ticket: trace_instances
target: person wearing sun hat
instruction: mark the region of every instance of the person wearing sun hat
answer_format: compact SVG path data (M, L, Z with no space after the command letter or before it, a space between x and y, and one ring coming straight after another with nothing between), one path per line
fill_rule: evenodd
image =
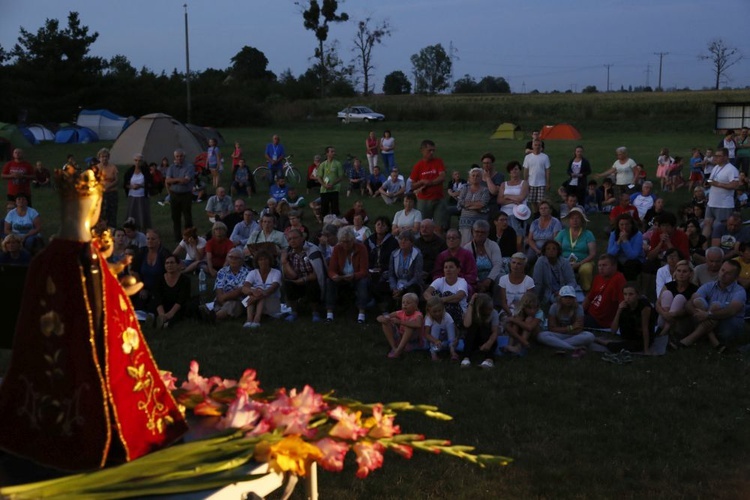
M568 222L568 227L560 231L555 238L562 248L562 258L568 260L577 276L582 289L587 292L591 287L594 267L593 262L596 258L597 249L596 240L592 232L585 228L585 222L590 222L581 207L573 207L565 218Z

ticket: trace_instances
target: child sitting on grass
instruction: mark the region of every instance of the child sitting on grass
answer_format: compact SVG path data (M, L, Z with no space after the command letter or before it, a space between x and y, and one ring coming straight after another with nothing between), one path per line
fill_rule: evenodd
M463 318L464 326L467 330L464 354L461 367L471 367L471 356L477 351L483 352L484 359L480 365L481 368L490 369L494 367L494 358L500 327L499 315L494 309L491 297L483 293L476 293L471 299Z
M506 351L517 355L523 355L530 345L530 341L538 334L541 328L544 316L539 307L539 300L534 292L526 292L521 298L512 317L508 317L505 327L510 337L508 344L505 348Z
M382 326L384 334L391 348L387 357L393 359L398 358L404 351L408 351L425 347L421 335L423 324L423 315L418 309L418 296L413 293L406 293L402 298L402 309L390 314L386 313L378 316L377 320Z
M455 324L451 316L446 314L445 307L439 297L432 297L427 301L426 308L427 316L425 317L424 330L424 337L430 344L430 350L432 361L440 361L439 352L448 348L450 351L451 360L458 361L458 355L455 350L457 342Z

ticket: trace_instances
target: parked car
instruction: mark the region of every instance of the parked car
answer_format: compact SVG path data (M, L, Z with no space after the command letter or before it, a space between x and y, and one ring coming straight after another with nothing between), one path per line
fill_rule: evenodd
M344 109L338 113L337 118L343 122L350 122L361 121L365 122L376 121L382 121L385 119L385 115L380 114L365 106L352 106Z

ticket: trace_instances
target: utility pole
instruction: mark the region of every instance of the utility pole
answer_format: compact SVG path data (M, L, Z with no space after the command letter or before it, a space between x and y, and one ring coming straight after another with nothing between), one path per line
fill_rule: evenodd
M647 67L645 72L646 74L646 87L649 87L650 83L650 72L651 72L650 68L650 64L647 64Z
M185 11L184 15L185 23L185 41L186 63L186 76L187 98L187 123L191 123L191 103L190 80L189 46L188 27L188 19L187 4L183 5Z
M449 41L449 47L448 56L451 63L450 85L451 89L453 87L454 63L454 59L457 60L459 59L457 55L458 49L454 47L453 42Z
M526 85L524 80L522 83L522 88L521 93L524 94L526 93Z
M606 64L603 66L607 68L607 78L606 91L609 92L610 90L610 68L614 65L612 64Z
M663 57L669 54L668 52L655 52L654 55L658 55L659 57L659 70L658 85L657 90L661 91L662 90L662 77L663 61Z

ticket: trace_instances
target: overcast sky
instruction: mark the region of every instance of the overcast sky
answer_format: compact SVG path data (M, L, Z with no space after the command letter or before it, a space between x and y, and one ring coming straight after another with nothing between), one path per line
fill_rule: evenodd
M376 20L389 19L394 34L374 50L376 92L381 90L384 75L399 69L411 77L410 56L426 46L441 43L447 52L453 46L455 80L467 73L477 79L487 75L505 77L514 92L580 90L589 84L606 90L608 65L610 88L659 84L659 52L667 53L663 58L662 87L698 89L714 85L713 65L698 58L711 38L720 37L748 57L729 69L727 84L733 87L750 85L750 37L747 30L750 17L750 0L532 0L382 0L371 2L348 0L338 4L355 21L369 16ZM20 26L35 33L47 18L59 18L64 27L69 10L79 12L83 24L100 33L91 54L108 58L117 54L125 55L136 68L145 66L155 71L185 70L185 32L183 3L188 5L191 70L225 69L231 65L230 59L246 45L260 49L269 60L269 69L277 74L289 68L296 77L310 67L316 41L312 32L303 29L300 7L291 0L120 0L0 0L0 43L7 51L16 43ZM341 58L351 60L355 22L333 25L328 40L338 39Z

